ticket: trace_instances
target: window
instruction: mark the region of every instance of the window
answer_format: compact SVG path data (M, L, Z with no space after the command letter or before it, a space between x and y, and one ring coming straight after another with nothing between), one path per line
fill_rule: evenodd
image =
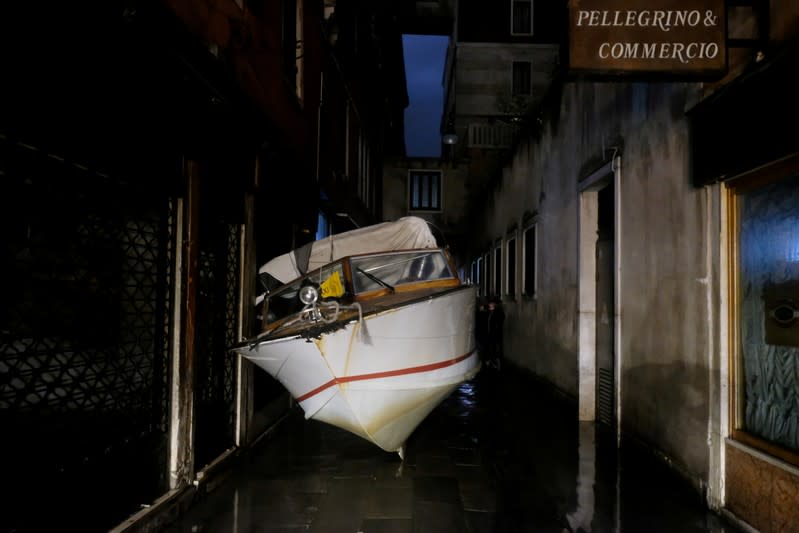
M731 186L730 217L734 222L730 260L731 278L736 282L731 294L735 348L735 363L731 373L733 390L733 438L780 458L794 465L799 465L799 404L795 401L799 385L799 374L791 370L799 359L799 248L796 237L796 229L799 225L799 172L791 176L766 168ZM799 168L799 158L796 158L793 168Z
M508 238L506 245L506 260L507 264L506 269L506 293L511 299L515 298L516 288L516 248L517 246L515 230Z
M371 185L372 181L372 174L371 151L368 140L364 142L364 160L363 183L363 200L368 209L372 207L372 193L371 195L372 187Z
M490 292L490 253L486 253L483 257L482 261L483 269L481 273L481 294L484 296L488 296Z
M533 4L532 0L511 0L511 35L532 35L533 31Z
M514 61L512 67L512 93L514 96L519 95L531 95L531 62L518 62Z
M302 75L303 67L303 20L302 3L295 0L283 0L282 6L283 10L282 39L282 54L283 71L286 79L295 90L298 98L302 101L303 83Z
M494 257L493 280L494 284L493 289L493 294L499 297L502 293L502 245L499 241L493 251Z
M347 99L345 106L345 115L344 140L345 144L344 149L344 168L345 180L349 180L357 171L356 165L357 157L354 153L356 149L356 138L359 138L359 125L357 120L358 116L353 104L351 100Z
M480 278L480 264L481 260L479 258L472 262L471 268L471 272L470 281L475 285L479 286Z
M319 211L318 216L317 224L317 228L315 238L316 240L320 240L330 235L330 226L327 219L326 215L321 211Z
M419 171L413 170L409 172L409 205L411 210L441 210L441 171Z
M304 35L303 28L304 22L303 1L296 1L296 20L295 24L296 28L295 35L296 40L295 49L295 86L297 98L302 102L303 98L304 86L303 74L304 70L304 56L305 52L304 43Z
M534 297L536 293L536 240L537 224L531 224L524 231L523 238L522 281L523 285L522 289L524 295Z
M370 201L370 197L369 192L370 188L369 147L367 137L362 129L359 134L359 141L358 174L359 178L358 185L358 196L367 208L371 208Z
M360 293L396 287L400 285L411 284L455 278L442 251L432 252L399 252L366 256L354 257L350 260L354 291Z

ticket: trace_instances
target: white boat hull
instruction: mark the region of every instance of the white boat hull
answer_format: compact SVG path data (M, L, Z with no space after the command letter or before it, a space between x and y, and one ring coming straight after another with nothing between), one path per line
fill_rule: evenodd
M355 320L340 329L310 340L297 336L262 341L254 346L237 348L237 352L263 369L281 382L304 410L306 418L318 420L347 430L368 440L387 451L398 451L422 420L461 383L471 378L479 371L480 365L475 345L474 328L476 288L460 287L410 304L365 316L362 322Z

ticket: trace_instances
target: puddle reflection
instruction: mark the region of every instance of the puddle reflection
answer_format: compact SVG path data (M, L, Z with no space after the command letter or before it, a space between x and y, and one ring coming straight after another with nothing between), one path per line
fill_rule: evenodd
M576 485L576 492L577 502L576 509L567 515L566 519L573 532L582 531L588 533L592 532L592 524L595 512L596 455L596 428L594 422L579 422L578 462Z
M464 383L458 388L453 396L456 403L460 406L464 407L467 412L473 411L477 406L477 394L475 385L471 382Z

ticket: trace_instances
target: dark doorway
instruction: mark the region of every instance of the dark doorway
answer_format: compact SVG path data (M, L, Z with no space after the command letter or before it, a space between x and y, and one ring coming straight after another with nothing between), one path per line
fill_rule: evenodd
M596 258L596 416L597 422L610 427L615 427L616 414L615 381L615 370L616 362L614 342L615 318L615 240L614 203L615 189L611 179L608 184L598 191Z

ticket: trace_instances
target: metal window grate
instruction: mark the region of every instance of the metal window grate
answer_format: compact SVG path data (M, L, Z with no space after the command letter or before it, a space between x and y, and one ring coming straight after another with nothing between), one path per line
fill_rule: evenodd
M532 17L533 13L531 0L512 0L512 34L518 34L527 35L532 34Z
M201 234L197 314L197 385L196 412L197 434L195 440L195 462L198 469L207 465L227 449L234 445L235 413L235 358L228 351L228 347L235 343L237 334L237 306L239 275L239 254L238 225L218 220L206 221Z
M441 209L441 171L431 171L411 170L409 173L409 208L412 210L437 210Z
M5 273L0 282L4 304L0 313L0 424L3 428L4 493L0 495L7 511L0 520L0 528L44 529L73 520L87 530L107 528L162 494L165 485L167 342L168 338L172 219L167 193L138 190L136 186L70 163L31 147L0 138L0 250ZM89 517L80 512L86 501L92 501L93 511ZM34 505L47 500L47 514Z

